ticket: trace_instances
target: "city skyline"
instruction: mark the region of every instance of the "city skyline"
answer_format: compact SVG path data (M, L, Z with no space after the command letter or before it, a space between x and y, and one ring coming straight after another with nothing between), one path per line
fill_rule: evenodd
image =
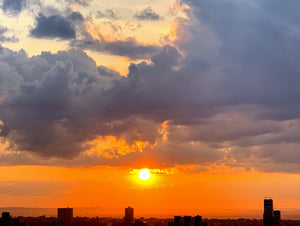
M273 209L273 199L269 197L263 200L263 204L264 206L262 211L263 219L246 218L232 219L228 218L224 219L210 219L198 214L196 216L186 215L176 215L170 219L171 218L156 219L158 218L146 218L142 217L138 218L134 215L134 207L124 207L123 218L116 219L111 217L105 218L97 216L93 218L73 216L73 208L68 207L66 208L57 208L57 217L51 217L43 216L35 217L28 217L20 216L17 218L12 216L10 212L2 212L2 218L0 218L0 226L33 226L37 225L52 226L87 226L91 225L96 226L109 226L107 225L116 226L219 226L220 224L224 226L296 226L300 225L300 220L289 220L281 219L281 211Z
M300 199L300 67L298 61L300 54L300 19L298 10L300 2L296 0L96 0L0 0L0 207L54 208L61 207L104 208L108 215L118 214L125 206L132 206L137 210L136 215L173 216L181 213L194 216L205 209L208 216L256 215L263 208L262 199L267 196L273 197L281 212L281 217L298 215Z
M263 201L263 207L256 216L252 215L251 211L247 210L249 215L238 215L234 216L226 215L221 216L206 214L211 210L204 209L191 211L186 209L185 210L178 210L169 215L163 215L159 216L151 215L142 215L138 208L138 214L135 214L134 208L129 206L124 208L123 207L123 211L117 210L115 211L119 211L118 215L110 214L104 208L100 209L96 207L92 208L64 207L55 208L55 214L50 212L41 212L42 208L34 214L30 213L30 208L24 208L23 213L16 211L14 207L0 208L0 213L2 209L4 215L9 215L9 213L13 213L13 215L27 217L25 216L38 217L43 216L52 217L57 216L57 222L70 222L73 217L108 217L106 218L116 217L122 219L124 226L130 226L136 219L145 218L143 217L150 218L156 217L161 218L169 218L174 216L174 224L178 226L178 224L187 224L188 221L191 224L198 224L202 222L202 216L204 214L206 219L213 218L220 219L225 218L238 219L236 218L252 219L263 219L264 223L264 226L277 226L279 221L281 220L281 212L278 208L274 208L273 203L273 199L270 197L265 197ZM299 215L300 209L298 209L297 213L294 217L287 216L282 217L287 220L295 220L299 219ZM239 210L235 210L237 215ZM215 214L217 211L215 208ZM193 218L192 215L196 215ZM202 215L199 215L200 212Z

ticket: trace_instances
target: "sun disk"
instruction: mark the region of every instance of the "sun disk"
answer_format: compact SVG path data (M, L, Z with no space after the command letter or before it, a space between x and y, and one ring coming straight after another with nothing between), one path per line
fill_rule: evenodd
M150 171L147 169L143 169L142 170L141 169L139 173L139 177L141 180L145 180L144 181L149 179L151 176Z

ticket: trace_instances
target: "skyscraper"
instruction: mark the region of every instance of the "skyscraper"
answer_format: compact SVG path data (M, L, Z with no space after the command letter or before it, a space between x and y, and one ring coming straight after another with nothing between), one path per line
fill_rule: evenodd
M280 215L280 211L276 210L275 212L273 209L273 200L269 198L268 199L264 199L264 211L263 218L264 226L280 226L280 221L281 217Z
M130 207L126 208L125 207L125 211L124 224L126 226L131 226L133 221L134 221L134 209Z
M271 199L264 199L264 209L263 218L264 226L272 226L273 218L273 200Z
M274 210L273 222L273 226L280 226L280 222L281 216L280 211L276 210L275 212Z
M57 211L58 222L62 224L70 224L73 218L73 208L58 208Z

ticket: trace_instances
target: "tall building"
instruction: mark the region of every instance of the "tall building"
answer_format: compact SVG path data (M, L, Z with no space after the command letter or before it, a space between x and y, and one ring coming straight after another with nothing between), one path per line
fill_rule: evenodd
M67 225L71 223L73 218L73 208L58 208L57 210L57 214L58 222L61 224L67 224Z
M274 211L273 222L273 226L280 226L281 215L280 217L280 211L276 210Z
M273 200L271 199L264 199L264 209L263 218L264 226L272 226L273 218Z
M273 206L273 200L269 198L268 199L264 199L264 211L263 218L264 226L280 226L280 221L281 217L280 215L280 211L276 210L277 211L274 211Z
M124 223L125 226L131 226L134 220L134 209L130 207L126 207L128 208L125 208L125 212Z

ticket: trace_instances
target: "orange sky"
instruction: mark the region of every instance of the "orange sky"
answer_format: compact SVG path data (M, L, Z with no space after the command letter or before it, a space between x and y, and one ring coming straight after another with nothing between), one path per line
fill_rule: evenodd
M211 217L229 215L233 216L245 214L254 216L258 213L252 210L262 210L263 204L263 199L266 195L273 197L275 207L279 209L297 208L300 198L299 194L300 184L299 175L291 174L247 172L237 169L231 169L226 167L222 169L213 169L199 173L192 173L181 171L187 167L180 166L163 170L155 169L149 169L153 173L148 181L141 181L138 177L138 169L133 169L109 167L79 168L70 168L39 166L2 166L0 180L2 206L15 206L17 202L20 207L90 207L106 207L111 211L111 215L118 216L123 214L119 211L128 206L134 206L137 216L171 216L175 214L195 214L200 211ZM102 213L92 213L100 216ZM283 211L283 216L288 213Z

